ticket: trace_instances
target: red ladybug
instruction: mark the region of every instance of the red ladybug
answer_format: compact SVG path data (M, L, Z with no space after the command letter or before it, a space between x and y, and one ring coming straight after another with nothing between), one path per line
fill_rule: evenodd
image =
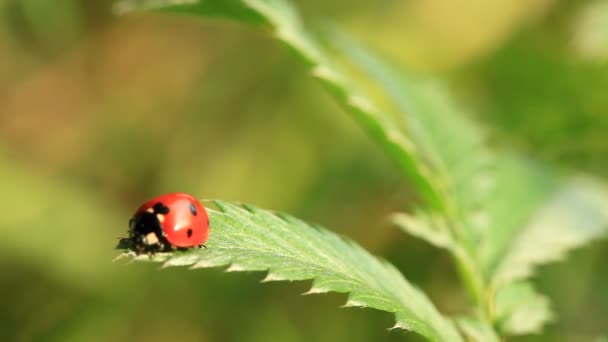
M150 252L165 252L177 249L183 249L202 246L207 241L209 232L209 221L207 213L202 204L193 196L183 193L171 193L156 197L146 202L139 207L129 222L129 237L120 240L119 246L127 247L137 253Z

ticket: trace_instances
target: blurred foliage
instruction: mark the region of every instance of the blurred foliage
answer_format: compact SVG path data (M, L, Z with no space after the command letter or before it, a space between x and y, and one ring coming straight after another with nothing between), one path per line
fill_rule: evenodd
M420 340L416 335L384 330L393 322L390 314L352 309L336 310L344 301L342 294L301 298L309 283L255 285L261 274L225 276L220 271L202 272L111 264L115 239L124 234L131 211L142 199L164 191L186 191L204 197L243 201L292 213L346 234L374 253L384 255L406 274L408 279L422 287L445 313L460 313L466 304L447 256L385 224L387 214L410 207L416 200L391 163L341 111L310 78L289 53L265 36L229 22L209 22L154 15L115 18L107 1L62 0L52 2L5 0L0 3L0 184L5 212L0 217L1 288L7 296L0 312L0 339L4 341L166 340L177 336L186 341L375 341ZM605 98L607 58L595 53L591 59L575 42L584 37L585 13L603 1L499 1L491 6L480 0L454 7L449 1L393 1L373 6L364 1L315 1L299 1L308 20L334 19L409 67L446 73L493 133L495 144L522 149L570 170L587 170L606 177L607 129ZM512 340L555 341L592 341L607 334L604 321L608 314L608 276L605 271L606 241L576 253L573 259L541 271L537 286L550 296L560 319L542 335Z
M604 96L608 81L608 55L604 52L608 45L608 1L599 0L591 2L577 2L552 9L540 21L528 23L513 33L513 38L500 47L487 58L464 66L455 73L473 89L474 101L479 102L486 119L502 133L501 137L510 143L532 152L536 156L563 166L588 171L606 176L608 147L604 134L608 128L608 116L605 112L608 105L608 98Z

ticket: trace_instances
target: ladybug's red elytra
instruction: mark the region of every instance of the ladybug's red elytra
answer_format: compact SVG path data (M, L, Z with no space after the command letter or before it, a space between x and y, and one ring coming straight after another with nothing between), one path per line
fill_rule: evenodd
M208 238L209 230L209 222L208 215L203 205L193 196L183 193L171 193L158 196L146 202L139 207L129 222L129 237L121 239L119 245L125 246L137 253L167 252L176 249L185 249L193 247L203 247Z

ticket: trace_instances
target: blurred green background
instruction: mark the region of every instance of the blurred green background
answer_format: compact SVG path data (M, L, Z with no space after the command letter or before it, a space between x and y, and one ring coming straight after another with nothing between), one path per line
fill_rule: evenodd
M249 202L261 207L285 211L348 236L397 265L409 279L423 288L446 314L459 314L468 306L448 256L400 232L385 221L388 213L409 208L416 199L393 165L283 47L264 34L233 23L155 14L114 17L110 1L62 0L0 0L0 235L1 341L257 341L419 341L414 334L385 330L394 323L390 314L369 310L337 308L347 299L344 295L298 296L308 289L309 282L257 284L263 273L224 274L222 270L195 271L113 263L116 238L125 234L130 213L144 200L162 192L185 191L200 197ZM608 178L608 1L482 1L419 0L382 2L301 0L296 2L309 23L335 21L389 58L413 69L434 73L449 81L462 103L474 109L478 118L491 132L491 143L498 148L516 148L565 170L587 171ZM607 241L574 253L567 262L545 267L537 279L538 287L552 298L558 318L541 336L513 339L524 341L592 341L608 332L608 302Z

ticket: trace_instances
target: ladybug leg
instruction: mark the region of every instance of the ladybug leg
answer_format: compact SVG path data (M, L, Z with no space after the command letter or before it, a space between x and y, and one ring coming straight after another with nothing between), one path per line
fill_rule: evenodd
M207 249L208 247L206 245L202 244L198 247L202 249Z
M167 252L172 250L170 249L172 249L170 245L165 245L165 243L161 241L159 241L158 244L158 250L161 252Z

